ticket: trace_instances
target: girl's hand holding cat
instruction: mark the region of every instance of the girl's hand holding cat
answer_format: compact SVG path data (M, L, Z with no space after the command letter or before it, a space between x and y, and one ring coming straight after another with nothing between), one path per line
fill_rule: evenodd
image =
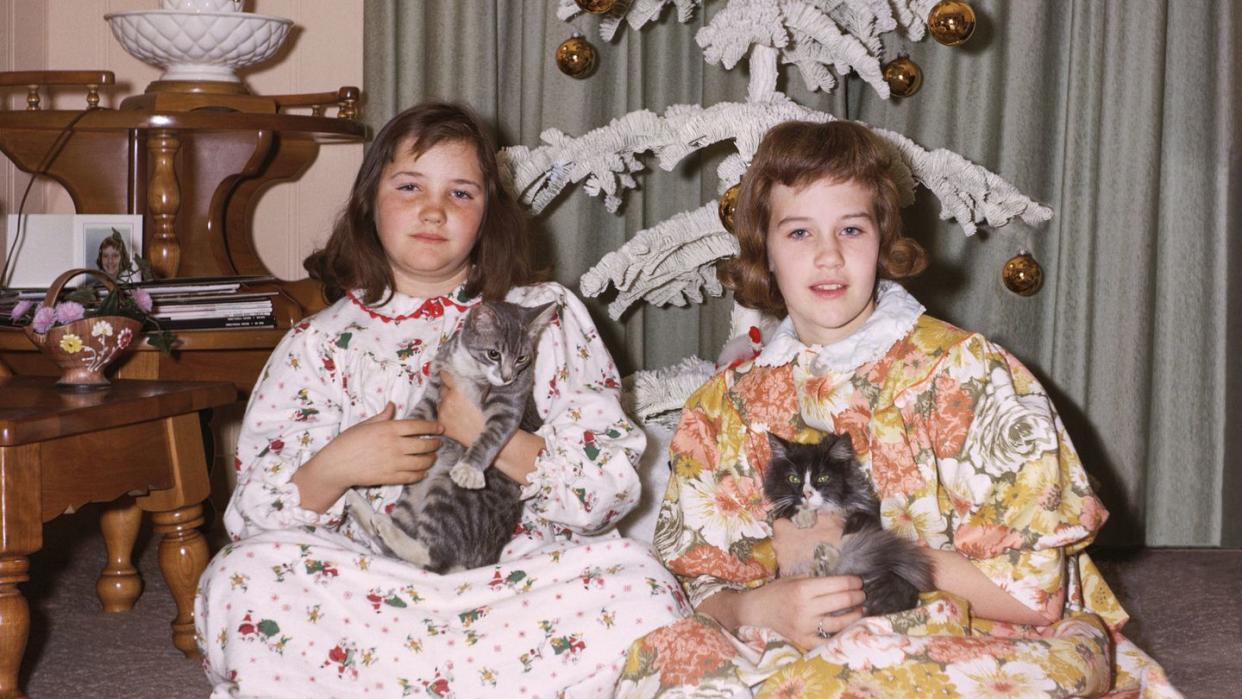
M444 435L462 444L472 444L485 429L485 420L481 409L456 387L454 376L447 372L441 372L442 383L437 410L438 417ZM522 485L528 484L528 475L535 470L535 458L547 446L542 437L519 429L502 449L493 465L511 479Z
M413 483L422 480L434 462L440 440L427 435L440 435L444 429L434 422L406 419L395 419L395 406L389 401L381 412L341 432L296 471L291 481L299 488L302 508L323 513L351 487Z
M844 522L841 517L820 513L814 525L808 528L799 528L787 518L776 519L773 523L772 543L777 559L778 571L789 571L808 570L814 558L814 552L817 545L825 542L840 547L843 532Z
M751 591L742 611L739 615L743 623L771 628L805 649L811 649L823 643L828 636L837 632L863 616L861 606L865 599L860 578L853 576L779 578Z
M807 650L822 644L828 635L838 632L863 616L861 606L865 599L860 578L853 576L779 578L756 588L743 591L722 591L703 601L695 610L713 617L730 632L735 634L741 625L770 628Z
M442 383L437 411L439 422L443 427L444 435L466 445L473 443L484 430L484 418L481 410L460 391L456 388L454 376L448 372L441 372Z

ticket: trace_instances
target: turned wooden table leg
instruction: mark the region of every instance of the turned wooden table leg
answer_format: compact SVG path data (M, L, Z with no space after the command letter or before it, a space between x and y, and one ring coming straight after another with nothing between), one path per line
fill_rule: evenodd
M198 582L209 558L206 540L197 528L204 523L202 505L193 504L172 511L152 513L154 532L164 535L159 544L159 561L161 570L177 606L177 614L171 625L174 645L188 657L198 656L194 633L193 601Z
M100 519L100 526L104 537L108 560L97 582L96 589L104 611L110 613L124 612L130 610L141 594L143 585L136 569L132 563L132 556L141 523L142 511L130 498L126 497L111 504L103 510Z
M29 562L25 556L6 556L0 559L0 697L22 697L18 682L19 671L28 638L30 621L28 604L17 585L28 580Z
M19 673L29 634L30 621L29 606L17 585L29 580L29 555L39 550L42 545L41 467L39 446L26 444L18 446L0 446L0 699L23 696L19 683Z

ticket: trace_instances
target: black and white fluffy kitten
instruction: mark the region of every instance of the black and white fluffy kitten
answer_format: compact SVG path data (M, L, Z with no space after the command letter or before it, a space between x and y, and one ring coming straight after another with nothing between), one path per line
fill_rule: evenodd
M856 458L849 435L827 434L819 444L798 444L768 433L771 459L764 475L764 492L772 506L772 517L788 517L801 527L812 526L816 515L840 516L845 522L840 548L826 542L816 547L813 561L801 569L781 571L788 575L854 575L862 578L865 596L864 611L867 616L888 614L917 606L919 592L933 590L933 575L930 560L916 544L881 528L879 502Z
M495 564L519 522L522 510L519 485L491 466L501 449L519 429L536 430L541 424L533 402L534 363L539 337L557 309L555 302L531 308L505 302L485 301L467 314L462 331L444 344L433 361L426 392L409 417L435 421L442 383L441 370L455 375L455 387L482 409L485 427L478 439L467 447L442 436L435 463L422 481L405 486L389 514L377 513L356 490L345 493L350 517L392 554L429 571L440 573Z

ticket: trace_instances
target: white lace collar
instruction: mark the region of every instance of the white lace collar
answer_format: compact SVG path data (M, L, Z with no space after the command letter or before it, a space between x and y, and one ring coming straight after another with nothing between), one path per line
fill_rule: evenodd
M877 304L872 314L857 331L845 339L826 346L808 346L799 340L791 319L787 315L755 360L757 366L780 366L792 361L803 349L810 349L817 354L809 369L817 376L830 372L843 373L851 372L864 364L880 359L893 345L910 331L926 309L898 283L888 280L879 280L877 287Z

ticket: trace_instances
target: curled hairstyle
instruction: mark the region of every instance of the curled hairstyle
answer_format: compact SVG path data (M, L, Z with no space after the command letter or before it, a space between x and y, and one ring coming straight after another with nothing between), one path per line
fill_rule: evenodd
M868 128L853 122L837 120L826 123L791 121L776 126L765 135L743 179L734 219L734 228L740 243L740 255L719 265L718 276L725 287L732 290L736 301L742 305L782 317L787 313L784 300L769 266L766 239L771 216L770 194L775 183L799 189L823 178L836 182L856 182L871 189L880 238L877 272L881 278L898 279L914 276L927 268L926 252L916 241L903 235L900 214L900 192L894 174L896 153Z
M417 158L440 143L463 143L474 147L484 181L485 203L478 237L469 257L473 265L464 288L466 295L501 300L512 287L537 281L532 264L532 252L522 210L501 183L495 143L477 115L466 106L444 103L423 103L398 114L381 129L363 158L346 206L338 218L326 246L307 257L302 264L311 277L322 282L329 301L341 299L346 289L361 289L365 303L376 304L388 289L390 296L395 287L394 276L378 235L375 205L383 171L406 147Z
M100 270L104 270L103 259L103 254L105 250L111 248L120 252L120 263L118 269L118 274L122 273L132 268L132 262L126 246L119 231L114 228L112 234L102 240L99 246L95 263L96 268Z

